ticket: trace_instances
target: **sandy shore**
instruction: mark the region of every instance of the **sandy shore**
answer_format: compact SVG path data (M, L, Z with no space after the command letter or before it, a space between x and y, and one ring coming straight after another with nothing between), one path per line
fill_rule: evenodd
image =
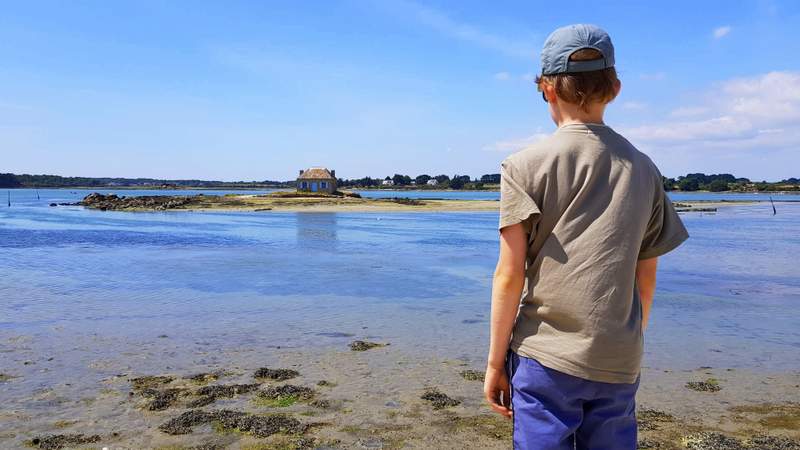
M121 355L119 359L92 362L86 369L88 376L37 387L24 397L8 396L0 408L0 448L31 446L40 448L83 447L186 449L237 448L260 449L297 448L381 448L510 449L511 422L490 412L482 401L481 366L476 362L415 356L388 345L353 352L345 343L340 349L313 350L236 348L212 356L197 353L193 358L207 363L142 371L137 355ZM699 368L682 372L644 367L639 397L640 449L800 449L800 373L763 374L723 368ZM51 364L57 364L57 357L24 362L8 355L15 350L8 344L0 387L4 390L29 384ZM98 372L114 374L86 384Z

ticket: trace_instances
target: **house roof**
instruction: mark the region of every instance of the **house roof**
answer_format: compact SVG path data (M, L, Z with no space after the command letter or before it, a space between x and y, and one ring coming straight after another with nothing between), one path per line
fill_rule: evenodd
M331 174L329 170L325 168L317 167L315 168L313 167L304 171L302 175L299 176L298 179L335 179Z

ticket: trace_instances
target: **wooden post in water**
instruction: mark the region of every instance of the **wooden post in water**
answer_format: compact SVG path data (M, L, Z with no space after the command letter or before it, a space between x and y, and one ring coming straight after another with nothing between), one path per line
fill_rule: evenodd
M8 207L11 207L10 194L10 190L7 191L8 197Z
M774 202L771 195L769 196L773 211L773 215L776 215L776 209L774 203Z

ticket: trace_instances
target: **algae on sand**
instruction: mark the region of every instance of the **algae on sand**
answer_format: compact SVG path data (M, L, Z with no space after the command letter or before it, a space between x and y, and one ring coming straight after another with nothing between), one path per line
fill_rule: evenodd
M38 448L48 450L59 450L59 449L100 442L101 438L99 435L69 434L61 434L59 435L49 435L36 437L28 441L29 445Z
M238 431L258 437L266 437L278 433L303 434L308 427L291 416L281 414L259 415L239 411L227 410L204 411L200 410L189 410L159 426L162 432L173 435L190 434L195 426L212 423L217 423L222 431Z
M479 381L483 382L485 379L485 372L476 370L465 370L459 373L465 380L470 381Z
M428 401L431 403L434 409L442 409L453 406L459 405L461 402L446 395L435 388L427 388L421 397L421 399Z
M701 392L716 392L722 390L718 380L714 378L709 378L704 381L691 381L686 383L686 387L693 390Z
M349 346L352 351L366 351L373 348L382 347L389 344L383 344L367 341L357 340L352 342Z
M298 401L304 401L312 399L316 393L313 389L303 386L289 385L272 386L259 392L256 396L255 401L258 405L272 407L285 407L290 406Z
M299 376L299 372L295 370L289 369L274 369L263 367L256 370L254 374L254 378L261 379L268 379L276 381L283 381L294 378Z

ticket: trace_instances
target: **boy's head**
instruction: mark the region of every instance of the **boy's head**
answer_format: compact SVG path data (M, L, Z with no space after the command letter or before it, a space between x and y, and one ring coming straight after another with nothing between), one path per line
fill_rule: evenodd
M541 54L542 73L535 79L539 89L550 106L554 121L559 122L557 116L565 109L576 109L576 113L593 114L602 114L604 107L616 97L621 87L614 66L614 49L609 36L605 31L596 26L579 24L560 28L553 32L546 41Z

